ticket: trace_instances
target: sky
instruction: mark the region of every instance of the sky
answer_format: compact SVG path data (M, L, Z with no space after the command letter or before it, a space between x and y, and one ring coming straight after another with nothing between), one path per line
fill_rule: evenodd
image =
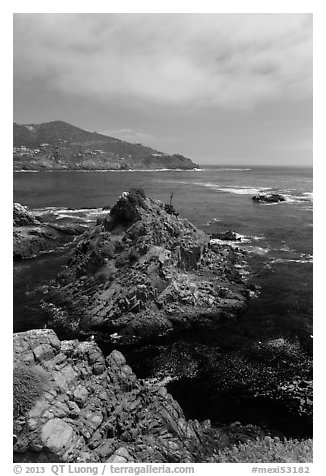
M37 123L55 120L63 120L87 130L92 130L133 142L139 142L165 152L182 154L201 164L232 164L312 166L312 14L279 14L212 14L140 14L67 14L15 13L14 18L14 121L18 123Z

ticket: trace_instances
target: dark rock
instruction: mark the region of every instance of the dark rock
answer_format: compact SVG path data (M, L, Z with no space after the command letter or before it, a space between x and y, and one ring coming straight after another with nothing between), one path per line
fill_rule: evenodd
M279 194L273 193L269 193L265 194L253 195L252 200L258 203L264 202L268 203L272 203L283 202L286 200L285 197Z
M171 214L177 216L180 214L177 212L172 204L165 204L164 207L165 211L169 214Z
M141 194L139 194L134 191L132 193L128 192L123 193L118 201L111 210L109 218L104 223L105 227L107 231L112 231L119 225L127 226L140 219L140 215L138 209L139 206L143 206L144 200Z
M241 241L241 237L238 238L236 233L233 231L229 230L229 231L218 233L212 233L211 236L212 239L217 239L229 241Z
M49 313L53 316L52 325L71 330L72 323L80 332L101 333L107 336L117 334L119 342L144 339L148 337L159 336L206 321L201 316L216 322L222 311L225 317L241 310L249 296L246 285L234 264L243 263L243 255L224 244L210 244L210 237L186 220L166 212L164 203L146 197L142 190L133 190L121 196L103 223L88 231L79 242L64 274L64 279L59 279L54 293L49 292L45 298ZM222 299L221 288L230 290L230 299Z

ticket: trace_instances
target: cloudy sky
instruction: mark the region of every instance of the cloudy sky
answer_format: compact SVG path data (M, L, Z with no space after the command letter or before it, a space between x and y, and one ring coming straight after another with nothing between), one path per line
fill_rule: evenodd
M36 123L61 119L88 130L93 130L134 142L139 142L167 152L179 152L203 164L210 164L312 165L312 14L144 14L14 14L14 121L20 123Z

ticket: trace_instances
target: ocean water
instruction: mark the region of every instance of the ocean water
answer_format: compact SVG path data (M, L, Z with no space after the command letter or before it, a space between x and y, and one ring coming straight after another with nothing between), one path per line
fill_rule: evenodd
M241 241L233 244L248 251L248 256L254 281L260 286L260 296L252 302L247 313L249 319L254 319L261 331L285 334L312 334L312 290L313 184L312 169L305 168L265 167L209 167L194 171L100 172L14 173L14 200L35 209L40 215L58 223L74 221L88 225L103 213L102 207L114 204L121 193L133 187L143 187L146 194L168 202L173 192L173 204L180 214L208 233L233 230L241 237ZM44 318L28 295L30 290L54 277L61 265L65 263L68 251L69 247L33 260L14 265L15 302L14 307L14 330L23 330L41 325ZM275 204L256 204L251 199L253 194L270 191L284 194L286 202Z
M97 172L14 173L14 200L33 208L40 216L56 223L78 222L86 227L92 225L98 217L108 213L101 208L114 205L119 195L133 187L142 187L149 196L169 202L173 192L172 203L180 214L208 233L234 230L242 240L228 244L247 250L250 273L248 279L259 287L259 295L250 301L248 307L236 322L225 323L225 327L214 332L205 329L186 332L173 337L172 341L162 341L139 348L122 349L138 377L147 378L157 374L186 376L196 364L196 353L199 348L213 369L218 362L210 362L225 353L235 352L245 344L272 339L285 338L299 342L308 353L312 354L313 316L313 186L312 169L296 168L249 167L208 167L198 171ZM311 434L311 426L295 418L282 408L268 402L259 402L237 395L231 402L228 396L217 397L210 373L202 369L196 378L185 377L168 385L168 389L180 403L187 418L212 419L213 424L226 423L237 420L269 427L287 436L302 437ZM56 277L59 270L67 262L74 247L73 243L34 259L14 264L14 332L43 327L49 318L39 305L39 296L32 291ZM286 202L274 204L257 204L250 199L254 194L268 191L280 193L286 197ZM105 353L111 349L99 342Z

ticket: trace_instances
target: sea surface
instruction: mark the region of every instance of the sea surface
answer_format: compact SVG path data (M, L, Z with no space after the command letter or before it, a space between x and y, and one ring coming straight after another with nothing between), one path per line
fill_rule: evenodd
M143 188L148 196L172 203L179 213L207 233L213 233L231 230L236 232L241 241L227 243L247 251L251 282L258 286L259 294L249 302L248 308L236 322L226 323L225 328L213 333L209 330L192 331L173 337L173 342L159 342L137 349L122 349L133 369L140 378L148 378L158 373L188 375L194 362L193 355L199 347L208 356L218 352L234 352L245 343L284 338L299 342L308 353L312 353L313 319L313 183L312 168L249 167L208 167L194 171L56 172L14 173L14 200L35 210L39 216L56 223L78 223L88 227L107 212L101 209L105 206L113 206L122 192L134 187ZM236 407L227 399L216 404L214 386L210 386L210 375L203 382L199 375L199 380L183 378L168 385L168 389L181 404L187 418L211 418L214 424L237 420L275 428L288 436L300 437L311 434L311 428L302 426L302 421L296 421L279 409L248 399L239 399ZM33 291L55 278L61 267L66 264L74 247L73 243L30 260L14 263L14 332L46 326L48 316L39 305L39 296ZM254 203L251 198L255 194L269 191L280 193L286 197L286 202L274 204ZM112 350L101 346L104 353ZM190 354L189 361L184 357Z
M113 206L121 193L133 187L142 187L149 196L169 202L172 194L172 203L181 214L207 233L234 230L242 240L232 244L248 251L248 257L255 281L260 287L260 296L252 302L248 312L268 329L283 333L312 332L312 302L313 182L312 169L304 168L249 167L209 167L194 171L54 172L32 173L14 173L14 200L35 210L42 216L57 223L77 222L89 227L102 213L103 206ZM14 330L18 331L40 326L46 318L34 306L28 295L35 285L39 285L55 277L58 270L66 261L69 247L44 255L39 258L14 265ZM286 197L286 202L274 204L256 204L250 198L255 194L269 191L280 193Z

